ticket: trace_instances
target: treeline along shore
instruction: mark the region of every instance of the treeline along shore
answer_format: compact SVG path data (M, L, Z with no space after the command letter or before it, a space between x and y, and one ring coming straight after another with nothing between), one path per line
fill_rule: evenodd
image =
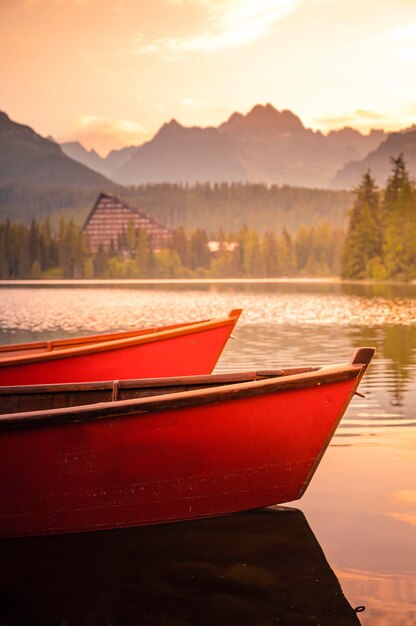
M325 221L318 221L312 225L299 224L295 230L283 220L279 226L263 223L257 228L245 226L236 230L221 228L208 230L186 224L172 229L172 243L162 250L153 250L147 231L133 227L133 223L106 248L101 247L94 253L81 227L71 219L62 218L57 227L52 227L50 217L29 223L6 221L0 222L0 279L41 278L201 278L321 277L340 276L345 279L410 280L416 279L416 186L409 176L403 156L392 158L392 170L384 190L378 189L369 171L365 173L358 187L354 190L355 200L349 214L349 223L346 231ZM234 196L241 188L226 185L222 191ZM204 193L215 196L222 188L206 186ZM170 188L162 185L159 191L163 196ZM260 185L257 190L260 196L264 190Z
M80 226L62 218L56 233L51 227L49 218L39 222L33 220L31 224L4 222L0 224L0 279L39 278L175 278L317 276L330 276L340 272L340 253L344 239L343 231L323 223L309 228L302 226L292 235L284 229L278 234L269 231L261 235L255 230L243 227L240 231L227 233L220 231L209 236L204 229L196 229L188 233L181 227L172 230L172 243L167 247L156 251L152 249L150 238L144 229L135 229L132 223L107 249L100 247L94 254L91 250L88 241Z

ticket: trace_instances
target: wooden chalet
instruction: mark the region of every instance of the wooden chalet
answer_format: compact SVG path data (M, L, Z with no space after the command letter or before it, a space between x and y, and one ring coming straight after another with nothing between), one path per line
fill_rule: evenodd
M116 246L119 235L128 230L129 224L133 223L135 227L146 230L150 237L152 249L156 251L170 244L172 237L171 231L156 220L150 217L140 210L131 206L117 197L106 193L100 193L83 227L83 232L87 235L92 252L96 252L100 245L105 249L109 249L112 240Z

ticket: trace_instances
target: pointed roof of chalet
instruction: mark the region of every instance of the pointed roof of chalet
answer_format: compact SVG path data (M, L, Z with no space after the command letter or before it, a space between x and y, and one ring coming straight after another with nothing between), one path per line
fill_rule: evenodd
M116 195L104 192L100 192L100 193L91 210L87 217L83 226L84 231L95 212L100 203L104 199L111 200L115 203L122 205L123 207L140 216L147 219L149 223L154 225L167 231L170 231L170 229L160 222L154 218L146 214L144 211L132 206L127 202L121 199Z

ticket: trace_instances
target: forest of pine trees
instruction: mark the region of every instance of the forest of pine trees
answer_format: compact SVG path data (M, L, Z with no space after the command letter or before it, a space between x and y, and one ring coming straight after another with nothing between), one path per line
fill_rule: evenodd
M369 170L363 177L355 192L355 201L351 211L347 233L324 222L311 227L300 225L293 233L284 228L278 232L272 228L262 231L244 226L235 232L225 232L221 229L209 233L203 228L186 229L182 227L174 228L172 242L168 248L154 252L146 231L134 228L133 222L108 249L101 248L93 254L81 227L72 220L61 219L58 228L52 228L49 218L29 224L8 221L0 222L0 279L33 278L126 278L259 277L322 277L340 275L345 279L416 280L416 186L410 179L403 156L392 158L392 171L384 190L378 190ZM217 246L211 248L207 243L215 241Z
M263 233L268 229L279 230L284 226L291 232L297 230L306 219L311 223L329 222L333 227L345 228L347 212L352 200L351 191L341 191L248 183L162 184L144 184L136 187L111 187L106 190L121 196L133 206L138 207L170 228L183 226L188 232L197 228L213 232L222 228L227 231L246 225ZM14 221L20 220L30 224L30 219L42 220L49 214L54 225L61 216L82 223L101 189L70 189L25 183L0 183L0 221L12 216Z
M342 257L342 277L346 279L409 280L416 278L416 186L409 178L403 154L392 160L392 170L384 190L378 190L370 172L365 173L360 184L355 190L355 202L350 214L350 219Z
M157 252L153 251L146 231L134 228L133 224L114 241L108 250L101 248L94 254L90 250L87 239L78 225L73 222L62 219L55 233L47 219L39 223L34 221L29 225L7 221L0 224L0 279L39 278L118 278L233 277L332 276L340 273L340 254L344 239L343 232L324 223L310 228L302 225L292 236L285 228L279 234L269 231L262 235L256 231L245 227L234 233L219 232L208 235L206 231L198 228L190 232L181 227L173 230L172 245ZM215 241L218 250L210 251L208 241Z

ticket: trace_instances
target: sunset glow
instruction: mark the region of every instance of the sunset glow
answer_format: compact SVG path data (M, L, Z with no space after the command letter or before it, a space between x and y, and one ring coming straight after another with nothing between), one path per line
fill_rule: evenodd
M257 103L270 102L278 110L289 109L298 115L306 126L325 131L349 125L365 131L375 127L393 130L412 125L416 119L416 80L414 70L416 55L416 4L408 0L371 0L365 3L341 0L103 0L3 0L0 10L1 108L17 121L28 124L43 135L51 135L58 141L78 140L103 154L112 148L141 143L154 135L163 123L173 118L185 125L219 125L235 111L245 113Z

